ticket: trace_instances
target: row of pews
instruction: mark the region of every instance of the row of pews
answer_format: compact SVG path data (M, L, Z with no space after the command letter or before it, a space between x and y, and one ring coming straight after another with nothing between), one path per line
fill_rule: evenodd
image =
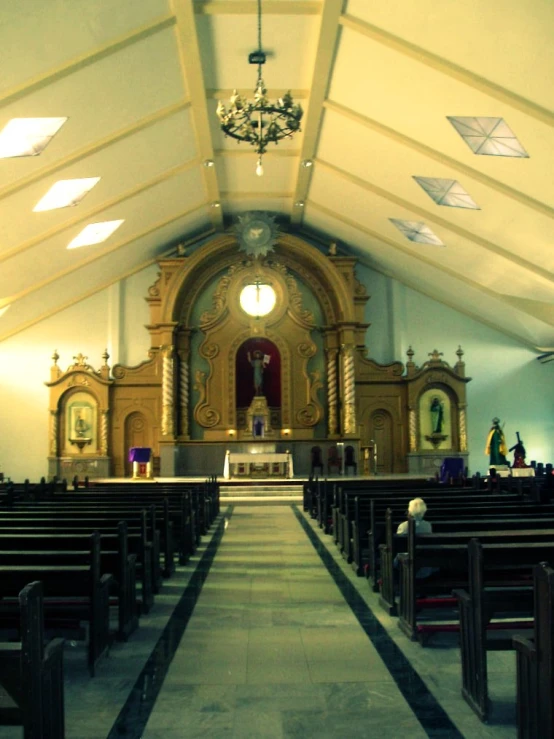
M0 683L14 703L11 708L0 708L0 725L23 725L25 739L49 737L59 739L64 736L63 685L63 639L46 640L45 634L54 633L68 639L85 642L89 674L93 676L114 640L126 641L139 626L140 616L153 608L164 579L171 577L177 563L186 565L219 513L219 487L215 477L200 484L158 483L99 484L83 487L75 480L71 491L65 483L52 482L35 486L6 484L0 490L0 633L8 640L0 642Z
M458 633L461 652L463 697L483 722L489 719L491 708L488 689L487 651L515 648L517 655L517 706L518 738L554 736L554 618L554 572L548 563L554 563L554 504L550 502L550 487L533 478L487 480L478 477L443 487L434 481L384 481L344 481L333 486L322 480L309 480L304 489L304 509L331 538L358 575L367 577L371 588L379 594L379 604L398 619L398 625L409 638L424 645L438 633ZM433 534L415 535L415 521L410 521L407 536L396 535L397 526L406 519L408 502L415 497L423 497L427 505L426 519L432 523Z

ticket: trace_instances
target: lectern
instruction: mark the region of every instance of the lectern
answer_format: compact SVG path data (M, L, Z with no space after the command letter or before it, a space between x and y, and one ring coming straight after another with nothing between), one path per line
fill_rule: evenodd
M129 449L129 461L133 463L133 479L152 479L152 465L151 467L152 452L151 448L145 447L134 447Z

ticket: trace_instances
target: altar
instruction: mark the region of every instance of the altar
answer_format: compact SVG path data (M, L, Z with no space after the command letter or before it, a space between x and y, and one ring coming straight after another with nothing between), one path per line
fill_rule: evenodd
M293 469L293 465L292 454L288 451L284 453L268 452L238 453L231 453L228 449L225 456L224 471L223 475L225 480L234 477L281 477L292 478L294 474Z

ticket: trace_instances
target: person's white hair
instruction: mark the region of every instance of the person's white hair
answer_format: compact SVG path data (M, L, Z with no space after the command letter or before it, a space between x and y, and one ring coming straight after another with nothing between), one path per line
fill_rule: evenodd
M410 501L408 508L408 514L416 520L421 520L425 515L427 508L424 500L420 498L415 498Z

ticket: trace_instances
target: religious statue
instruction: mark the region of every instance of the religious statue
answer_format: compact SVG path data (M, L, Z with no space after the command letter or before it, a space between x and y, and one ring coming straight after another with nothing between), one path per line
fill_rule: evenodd
M253 369L253 380L255 395L259 396L263 395L263 377L265 369L269 363L270 359L270 355L264 355L262 351L258 350L255 350L252 355L248 351L247 358Z
M430 407L431 429L431 434L438 434L442 432L444 417L444 411L443 404L438 396L434 396L431 403Z
M85 437L86 433L89 429L89 425L86 421L82 416L81 412L78 412L76 417L74 430L77 438L81 438Z
M496 416L492 421L492 425L487 438L485 453L489 455L491 467L499 465L509 465L506 456L508 451L503 431L500 425L500 421Z
M525 463L526 451L522 441L520 438L519 432L516 432L517 442L514 446L509 449L510 452L514 451L514 460L511 468L527 468L530 466Z

